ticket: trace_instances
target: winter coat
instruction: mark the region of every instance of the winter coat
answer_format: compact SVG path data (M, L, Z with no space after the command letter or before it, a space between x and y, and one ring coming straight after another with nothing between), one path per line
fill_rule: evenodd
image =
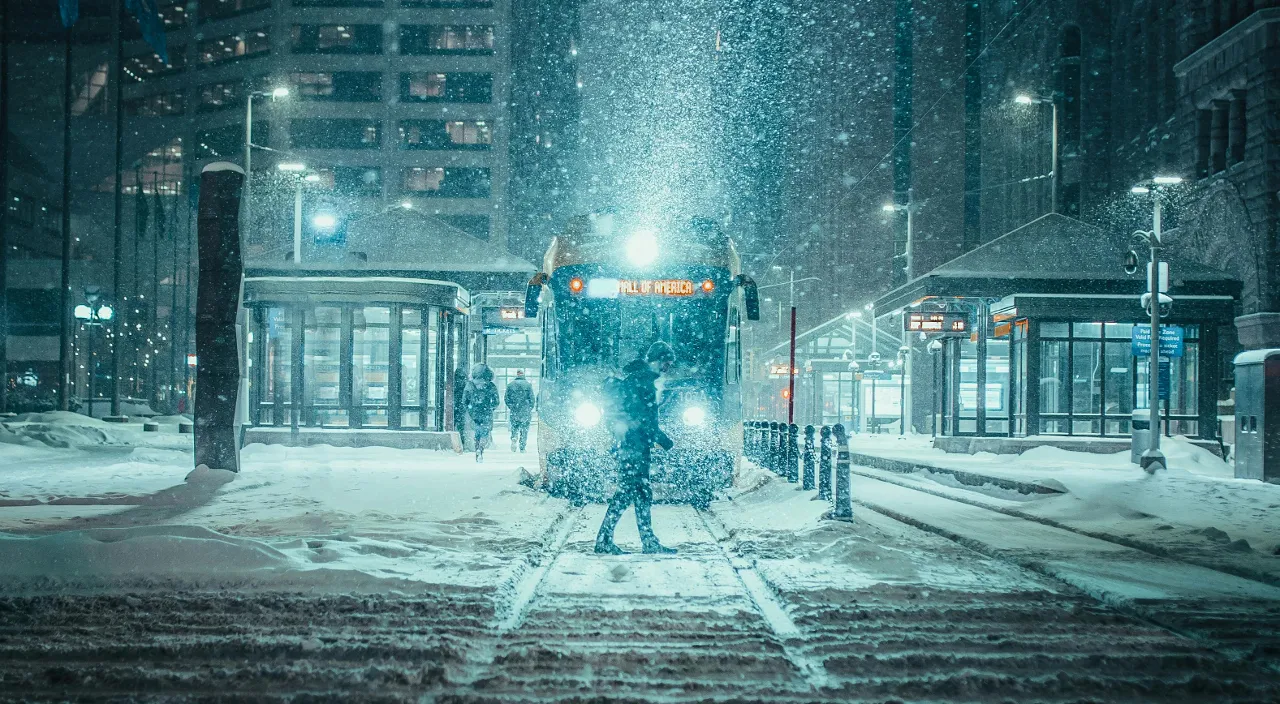
M531 418L534 405L534 394L532 386L526 379L519 377L508 383L504 397L504 401L512 421L523 422L528 422Z
M481 364L474 368L471 378L466 384L465 399L467 413L477 425L490 425L493 421L493 415L499 404L499 397L496 385L493 381L493 372L485 365Z
M659 427L657 393L655 383L659 376L641 359L637 359L624 366L625 377L613 384L611 393L616 395L614 401L617 417L611 420L615 435L619 440L621 451L625 453L641 453L645 458L655 442L666 449L672 448L672 441Z

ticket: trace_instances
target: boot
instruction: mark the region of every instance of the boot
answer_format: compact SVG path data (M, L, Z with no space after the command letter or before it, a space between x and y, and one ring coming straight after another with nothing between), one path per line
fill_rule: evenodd
M635 510L638 530L640 534L644 554L675 554L677 550L661 545L652 529L651 503L647 494L635 503Z
M610 555L624 555L629 553L619 547L610 540L606 542L598 539L594 547L595 554Z
M595 553L616 555L627 554L621 549L613 542L613 534L617 524L626 508L626 504L619 500L616 495L610 502L597 535L594 548Z
M656 536L651 535L642 539L643 553L648 554L676 554L678 550L661 545Z

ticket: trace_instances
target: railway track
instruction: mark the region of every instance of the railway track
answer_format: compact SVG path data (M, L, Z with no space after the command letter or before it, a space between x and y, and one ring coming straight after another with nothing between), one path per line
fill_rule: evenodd
M908 517L864 510L853 524L827 524L799 543L790 534L746 533L729 513L676 506L655 507L658 533L681 552L673 556L599 557L591 551L602 506L566 510L541 539L542 547L503 583L486 589L443 588L429 595L323 595L299 593L148 593L0 598L0 700L325 700L477 702L546 701L965 701L1272 701L1280 698L1276 676L1260 665L1259 650L1223 646L1250 625L1203 605L1199 611L1182 602L1182 628L1142 616L997 554L983 554ZM639 545L633 527L624 524L617 537L625 549Z

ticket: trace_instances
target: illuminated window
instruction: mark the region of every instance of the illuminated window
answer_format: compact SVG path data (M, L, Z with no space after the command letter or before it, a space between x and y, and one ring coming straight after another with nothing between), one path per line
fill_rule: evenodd
M224 36L200 41L197 49L199 61L202 65L214 65L242 58L268 54L270 50L270 40L267 27L249 30L233 35Z
M303 54L327 53L340 54L378 54L382 52L382 29L380 25L363 24L361 25L294 25L292 29L292 52Z
M468 72L456 72L452 73L401 73L401 98L406 101L476 103L488 103L492 101L492 75L488 73Z
M492 133L490 123L482 121L405 120L400 123L401 148L407 149L445 150L450 149L489 149L492 143Z
M447 54L492 54L494 47L494 27L490 25L401 25L400 30L400 53L404 55Z

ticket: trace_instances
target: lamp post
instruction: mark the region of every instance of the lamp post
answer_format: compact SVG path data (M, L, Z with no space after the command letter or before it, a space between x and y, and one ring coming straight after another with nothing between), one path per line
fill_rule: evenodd
M910 347L904 343L899 349L898 354L898 364L900 375L900 412L899 437L905 437L906 402L905 387L905 382L909 368L909 361Z
M308 182L317 182L320 178L318 174L312 173L307 173L307 167L304 163L296 162L282 162L277 165L277 169L282 172L296 174L293 220L293 237L292 262L296 265L301 263L303 203L303 183Z
M757 290L784 285L789 286L790 304L790 334L789 338L790 348L788 374L788 424L794 423L794 392L795 370L796 330L795 283L809 281L821 281L820 277L807 277L800 279L795 279L795 272L792 268L787 282L757 287ZM774 265L773 270L781 270L782 267ZM780 307L780 327L781 325L781 305Z
M114 318L114 311L111 306L101 302L102 298L100 288L96 286L87 286L85 290L85 296L88 303L76 305L73 310L74 317L82 322L87 329L88 345L88 383L89 405L88 414L93 418L93 406L96 396L96 375L97 370L94 327L101 327Z
M1056 102L1053 98L1029 93L1025 93L1015 96L1015 102L1021 105L1046 104L1050 105L1052 110L1051 161L1051 172L1050 176L1051 192L1051 203L1050 212L1056 213L1058 209L1057 191L1059 178L1058 153L1059 128L1058 107Z
M1149 446L1140 457L1140 466L1149 473L1167 467L1166 459L1159 447L1159 387L1161 302L1164 297L1161 291L1160 250L1162 243L1162 202L1159 191L1160 187L1180 184L1183 179L1177 176L1158 176L1131 187L1131 193L1139 195L1152 194L1153 210L1151 231L1135 231L1134 239L1148 246L1150 250L1148 277L1148 293L1142 298L1148 307L1150 316L1150 350L1148 375L1149 389Z
M905 213L906 219L906 237L904 249L903 271L907 281L911 280L913 276L913 217L916 206L911 199L912 189L907 190L907 202L902 204L894 203L885 204L881 209L887 213Z
M244 163L245 179L243 189L243 206L245 218L244 227L246 231L252 227L251 216L251 197L252 174L251 167L253 143L252 137L253 102L256 97L287 98L290 93L288 88L282 86L266 91L248 91L246 97L244 155Z

